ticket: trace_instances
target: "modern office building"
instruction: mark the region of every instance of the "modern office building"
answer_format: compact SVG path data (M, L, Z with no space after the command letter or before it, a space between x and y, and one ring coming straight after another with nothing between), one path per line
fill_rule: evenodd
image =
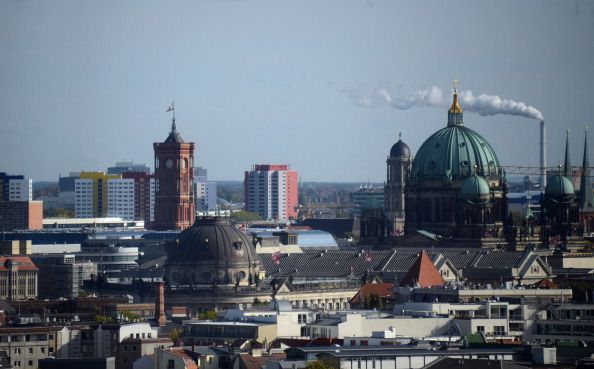
M39 297L43 299L72 298L78 297L82 289L84 280L90 280L93 276L97 276L98 264L89 261L83 262L76 262L75 254L37 254L31 257L39 269L39 282L38 287Z
M264 219L271 220L287 220L297 218L298 194L298 171L289 169L289 165L267 164L253 165L252 170L245 172L244 182L245 210L257 213Z
M116 162L115 166L109 167L107 173L110 174L122 174L126 172L137 172L141 173L150 174L150 168L145 164L136 164L132 162Z
M22 175L10 175L4 172L0 172L0 201L10 201L10 182L14 181L25 180L25 177Z
M27 230L39 230L43 228L43 201L0 201L0 231Z
M208 181L207 176L207 169L199 167L194 169L194 193L196 205L196 210L205 212L209 211L216 210L217 206L217 186L216 182Z
M151 227L158 230L180 229L188 228L193 224L195 217L195 206L193 190L194 170L194 143L184 141L176 128L175 117L173 115L171 130L164 142L157 142L153 144L155 156L155 217Z
M108 206L107 217L120 217L125 220L135 220L135 192L134 179L128 178L129 179L122 178L120 179L109 179L107 189L108 187L107 199L108 197Z
M108 181L111 179L121 179L121 175L110 175L103 172L81 172L79 179L75 179L75 218L95 218L108 216Z
M12 179L8 182L9 188L9 197L8 201L32 201L33 199L32 179L28 178L21 179Z

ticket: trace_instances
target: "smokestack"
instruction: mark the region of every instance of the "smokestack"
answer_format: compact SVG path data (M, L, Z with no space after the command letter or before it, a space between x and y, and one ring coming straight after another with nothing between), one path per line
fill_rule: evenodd
M545 125L544 120L541 120L540 125L540 178L539 183L542 191L544 191L546 187L546 129Z
M156 297L155 302L155 319L159 326L164 326L166 323L165 311L164 306L164 282L158 282L155 286Z

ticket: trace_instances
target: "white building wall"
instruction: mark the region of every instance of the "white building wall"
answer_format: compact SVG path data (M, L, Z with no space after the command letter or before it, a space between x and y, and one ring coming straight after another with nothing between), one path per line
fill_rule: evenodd
M119 217L125 220L134 220L135 214L134 215L135 201L134 179L108 179L108 217Z
M154 223L155 215L155 201L156 185L155 178L151 178L150 181L150 204L149 208L150 208L149 212L150 212L149 220Z
M28 178L23 179L9 179L9 201L32 201L32 196L33 192L32 185L32 179Z
M90 179L75 179L75 218L91 218L93 215L93 181Z
M351 336L372 336L373 331L382 331L394 329L396 335L420 338L441 334L447 329L450 319L445 317L431 318L419 318L407 317L386 319L384 318L365 318L358 314L348 314L345 321L338 325L338 338L343 338Z
M270 220L288 220L287 207L287 171L281 170L274 170L272 171L252 171L248 173L248 195L246 201L249 210L259 213L263 219Z

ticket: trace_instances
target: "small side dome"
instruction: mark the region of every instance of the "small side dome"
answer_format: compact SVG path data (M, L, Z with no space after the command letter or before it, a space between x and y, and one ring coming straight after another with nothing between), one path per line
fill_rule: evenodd
M409 158L411 155L409 146L400 139L392 146L392 147L390 151L390 156L393 157L402 157Z
M570 180L566 177L559 174L549 180L546 187L545 194L551 196L555 197L560 196L574 196L575 194L574 188Z
M461 196L468 198L477 198L486 199L489 197L490 191L489 186L486 180L474 173L473 175L464 180L461 190Z

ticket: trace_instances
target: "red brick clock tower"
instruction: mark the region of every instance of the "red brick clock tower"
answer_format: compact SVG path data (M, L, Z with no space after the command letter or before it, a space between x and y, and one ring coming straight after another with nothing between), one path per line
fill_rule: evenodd
M195 205L193 192L194 166L194 143L190 142L186 143L176 129L175 118L175 113L173 113L171 130L165 141L161 143L154 143L155 163L155 216L152 228L159 230L182 230L191 226L195 219ZM171 106L168 111L174 110Z

